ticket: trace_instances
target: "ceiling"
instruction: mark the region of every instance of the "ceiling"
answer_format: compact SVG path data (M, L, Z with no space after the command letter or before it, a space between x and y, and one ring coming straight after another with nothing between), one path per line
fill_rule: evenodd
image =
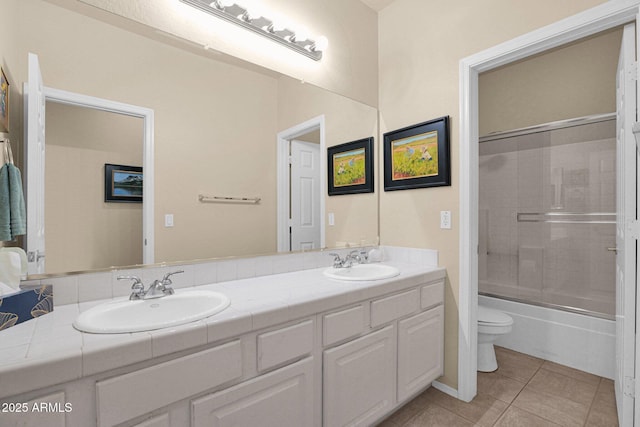
M376 11L380 11L381 10L395 1L396 0L359 0L363 3L371 8Z

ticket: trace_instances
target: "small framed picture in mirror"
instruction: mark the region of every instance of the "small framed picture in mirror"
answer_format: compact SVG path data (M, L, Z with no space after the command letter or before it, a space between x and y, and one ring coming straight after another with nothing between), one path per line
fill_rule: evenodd
M373 155L373 137L366 138L330 147L327 149L328 157L328 196L349 194L368 193L374 192Z
M111 164L105 164L105 202L135 202L139 203L143 201L143 171L142 167Z

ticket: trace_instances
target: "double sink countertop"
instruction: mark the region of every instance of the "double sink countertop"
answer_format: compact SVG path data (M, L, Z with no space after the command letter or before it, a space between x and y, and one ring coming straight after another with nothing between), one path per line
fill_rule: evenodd
M444 278L445 268L398 262L384 262L400 269L400 275L389 279L370 281L340 281L323 276L324 267L177 289L176 294L193 290L207 290L219 292L230 298L230 306L220 313L198 321L174 327L142 332L113 334L92 334L78 331L71 325L80 312L113 299L108 299L56 306L53 312L32 320L27 321L0 332L0 399L49 386L75 380L103 372L232 338L240 335L327 311Z

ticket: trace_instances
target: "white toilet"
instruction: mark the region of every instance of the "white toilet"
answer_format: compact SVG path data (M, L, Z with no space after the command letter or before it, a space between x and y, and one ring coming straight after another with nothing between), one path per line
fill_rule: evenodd
M477 370L483 372L494 372L498 367L493 343L501 336L512 331L513 319L505 313L497 310L480 305L478 305L478 338L477 361Z

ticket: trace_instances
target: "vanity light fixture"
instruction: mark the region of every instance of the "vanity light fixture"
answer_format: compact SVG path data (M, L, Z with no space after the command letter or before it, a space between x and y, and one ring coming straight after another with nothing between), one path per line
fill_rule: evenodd
M258 11L241 5L231 0L180 0L180 1L196 8L273 40L299 53L317 61L322 58L322 52L327 48L328 42L327 37L321 36L314 40L310 39L305 29L290 29L273 19L267 18Z

